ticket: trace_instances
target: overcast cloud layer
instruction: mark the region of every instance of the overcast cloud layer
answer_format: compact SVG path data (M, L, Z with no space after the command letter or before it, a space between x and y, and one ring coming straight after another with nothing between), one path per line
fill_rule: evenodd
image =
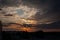
M11 20L10 19L11 19L11 17L8 16L6 17L6 16L4 16L5 14L9 13L9 14L12 13L12 15L15 15L15 17L14 16L12 16L12 20L14 20L17 19L16 21L14 21L15 23L16 21L20 20L20 17L23 17L23 18L29 18L29 19L33 19L39 22L38 23L40 24L41 22L42 24L50 23L50 22L54 22L60 20L60 1L59 0L0 0L0 7L2 7L3 10L1 10L3 14L0 13L0 15L2 15L2 16L0 16L0 20L3 20L4 21L5 18L7 20L7 19L10 20L11 23ZM22 12L19 12L17 13L16 10L19 10L19 11L23 10L24 12L23 13ZM18 19L17 19L17 16L18 16ZM4 16L3 18L1 17ZM13 12L12 12L13 9ZM19 14L21 14L19 15ZM13 14L14 13L14 14ZM21 13L22 13L22 14ZM7 18L8 17L8 18Z

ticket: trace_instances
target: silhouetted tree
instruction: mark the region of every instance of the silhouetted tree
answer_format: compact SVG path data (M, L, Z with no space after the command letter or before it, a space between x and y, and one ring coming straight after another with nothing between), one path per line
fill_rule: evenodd
M2 27L2 22L0 20L0 27Z
M0 33L2 30L2 22L0 20Z

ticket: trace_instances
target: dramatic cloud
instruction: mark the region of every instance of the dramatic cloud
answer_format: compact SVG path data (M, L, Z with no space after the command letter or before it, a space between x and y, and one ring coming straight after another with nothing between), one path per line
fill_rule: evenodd
M42 23L43 24L48 23L46 24L60 20L59 16L60 18L60 2L59 4L60 1L58 0L23 0L23 5L25 5L29 7L37 8L38 10L38 12L31 17L29 18L33 19L32 18L36 20L41 24Z
M1 17L0 15L0 20L2 20L2 22L7 23L12 23L10 22L16 23L20 23L18 24L25 23L23 19L21 18L27 19L31 17L32 15L36 14L37 10L38 9L32 8L30 8L27 6L20 5L19 7L10 7L4 8L6 7L2 8L2 9L0 13ZM12 15L12 16L11 17L11 15ZM12 19L12 20L11 21L11 19ZM9 21L8 22L8 20L9 20ZM26 21L27 21L27 20L26 19Z
M54 22L60 20L59 16L60 18L60 5L59 7L60 3L59 4L60 1L58 0L0 0L0 3L3 8L2 8L4 12L5 10L5 14L15 14L19 16L20 18L18 19L23 18L29 19L33 19L37 21L38 21L39 24L46 24L47 23L48 24L52 22ZM12 11L13 11L13 12L12 13ZM13 17L13 19L14 19L14 18Z

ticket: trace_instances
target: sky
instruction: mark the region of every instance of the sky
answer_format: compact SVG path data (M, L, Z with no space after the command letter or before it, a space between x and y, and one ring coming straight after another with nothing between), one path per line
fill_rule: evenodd
M4 16L6 14L10 14L14 15L15 14L19 16L20 18L17 19L23 18L27 18L28 20L28 18L33 19L37 21L38 21L38 22L43 24L44 23L48 23L60 20L59 16L60 18L60 13L59 9L60 11L59 3L60 5L59 0L36 0L38 1L34 0L0 0L1 8L2 8L2 12L1 11L0 16L1 14ZM2 14L3 13L4 11L4 14ZM10 18L9 15L8 17ZM15 16L11 16L13 17ZM3 19L3 18L2 17L2 19ZM7 19L8 19L8 18L7 17ZM13 19L14 19L15 18L13 18Z
M0 8L3 10L0 10L0 20L4 23L12 23L10 22L14 23L18 23L18 24L22 23L22 24L26 22L27 20L26 19L30 20L30 19L37 22L36 24L50 24L57 21L60 21L60 0L0 0ZM13 16L8 16L11 14ZM9 15L7 16L4 15ZM25 20L26 20L26 21L25 22ZM34 23L33 22L33 24L34 24Z

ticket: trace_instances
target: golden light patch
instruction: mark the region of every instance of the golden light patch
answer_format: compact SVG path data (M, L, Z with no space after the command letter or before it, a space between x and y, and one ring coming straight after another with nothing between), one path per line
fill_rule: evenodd
M33 20L22 19L22 21L26 24L37 24L37 21Z

